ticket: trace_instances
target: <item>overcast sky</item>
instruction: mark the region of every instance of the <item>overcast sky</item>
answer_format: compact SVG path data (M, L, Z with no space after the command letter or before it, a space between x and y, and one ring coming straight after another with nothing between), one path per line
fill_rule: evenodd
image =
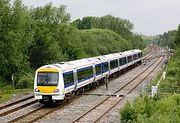
M133 23L134 23L134 32L135 32L147 35L153 35L160 34L169 30L176 29L178 25L179 23L180 25L180 0L22 0L25 5L30 6L36 7L38 6L42 6L50 2L52 2L54 6L67 5L67 12L71 14L71 20L72 20L86 16L101 16L109 14L116 16L121 18L128 19Z

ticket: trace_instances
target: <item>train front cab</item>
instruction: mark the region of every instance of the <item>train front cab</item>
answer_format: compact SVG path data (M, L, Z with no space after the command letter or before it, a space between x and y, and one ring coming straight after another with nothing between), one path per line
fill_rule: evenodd
M36 73L34 85L34 91L35 99L39 99L37 100L41 103L47 103L54 102L59 100L63 100L64 98L64 86L62 80L63 82L62 73L61 74L60 70L52 68L44 68L42 69L38 69Z

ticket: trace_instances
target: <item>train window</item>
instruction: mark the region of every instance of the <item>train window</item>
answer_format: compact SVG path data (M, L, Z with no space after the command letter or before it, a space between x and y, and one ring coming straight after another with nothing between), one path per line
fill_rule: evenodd
M131 55L127 57L128 61L129 62L127 63L132 62L132 56Z
M110 60L110 65L111 69L114 69L118 67L118 60L112 60L111 62Z
M64 82L64 86L67 87L74 84L74 82L73 71L65 73L63 73Z
M101 70L101 64L97 64L96 66L95 64L96 75L98 75L102 73Z
M128 63L127 62L127 57L124 57L124 64Z
M138 58L136 53L135 55L134 53L133 58L135 60Z
M104 65L104 71L102 72L105 72L109 70L108 63L107 61L106 63L104 63L103 67Z
M93 70L92 65L91 67L87 67L82 69L77 70L78 80L78 81L82 81L87 79L93 77Z
M59 76L58 72L39 72L37 76L37 86L57 86L58 85L58 81L59 77L58 74Z
M123 58L120 58L119 61L120 66L124 65L123 64Z
M136 57L134 53L133 58L133 60L136 60Z
M126 65L126 57L122 57L124 58L119 59L120 66L124 65L125 63Z

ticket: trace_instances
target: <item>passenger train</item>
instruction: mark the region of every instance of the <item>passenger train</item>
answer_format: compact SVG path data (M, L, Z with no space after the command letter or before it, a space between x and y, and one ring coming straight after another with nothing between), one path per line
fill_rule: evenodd
M135 64L141 63L142 57L142 51L138 49L134 49L136 50L132 50L123 52L116 53L100 56L90 58L86 58L73 61L64 62L55 64L51 64L43 66L38 69L37 70L35 75L34 86L34 93L35 99L39 100L40 103L53 102L63 100L67 97L66 96L72 93L76 92L80 89L90 84L91 84L95 83L103 79L107 76L109 76L116 72L124 70L129 67Z

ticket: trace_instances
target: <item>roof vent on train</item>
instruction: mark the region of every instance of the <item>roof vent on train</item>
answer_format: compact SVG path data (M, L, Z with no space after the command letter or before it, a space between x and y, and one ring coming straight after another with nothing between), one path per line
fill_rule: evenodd
M61 62L58 64L65 64L65 62Z

